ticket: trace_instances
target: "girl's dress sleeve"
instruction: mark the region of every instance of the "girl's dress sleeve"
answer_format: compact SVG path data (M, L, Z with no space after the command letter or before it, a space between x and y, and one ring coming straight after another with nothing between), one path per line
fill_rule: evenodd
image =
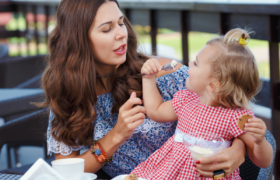
M255 117L253 112L252 110L248 110L240 108L241 109L237 109L233 115L232 120L230 126L230 132L234 137L238 137L240 135L244 133L245 132L241 130L238 126L238 120L242 115L247 114L252 115L250 116Z
M190 94L191 96L191 91L190 91L186 89L187 90L181 90L176 93L175 94L172 101L172 105L174 109L176 114L179 116L182 114L182 107L184 107L184 105L188 102L189 98Z
M185 84L186 80L188 76L188 72L189 68L187 66L183 65L183 66L179 68L179 69L172 73L167 74L163 76L157 78L156 81L157 85L159 89L164 102L172 99L176 92L181 90L186 89Z
M47 130L47 140L48 154L51 155L51 153L59 153L65 156L69 155L73 152L71 151L77 151L84 148L84 146L73 146L75 147L68 146L62 142L59 142L54 139L50 133L52 128L51 123L55 116L54 115L52 111L50 110L49 118L49 122Z

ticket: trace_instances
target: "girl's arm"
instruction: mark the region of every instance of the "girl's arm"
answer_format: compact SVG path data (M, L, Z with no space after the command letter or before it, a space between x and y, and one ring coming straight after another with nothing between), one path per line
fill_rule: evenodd
M142 81L143 89L143 97L144 105L146 109L146 113L148 117L156 121L162 122L173 121L177 120L177 116L174 110L172 105L172 101L163 102L162 98L157 87L155 79L155 75L160 71L161 67L161 66L158 60L153 58L148 60L144 63L144 64L141 70L142 75L143 74L147 74L143 77Z
M273 157L273 150L271 144L265 139L266 126L265 124L261 119L255 118L247 120L249 121L245 125L245 133L244 133L237 138L239 138L243 140L245 144L247 149L247 153L253 163L258 166L262 168L266 168L267 167L271 164Z

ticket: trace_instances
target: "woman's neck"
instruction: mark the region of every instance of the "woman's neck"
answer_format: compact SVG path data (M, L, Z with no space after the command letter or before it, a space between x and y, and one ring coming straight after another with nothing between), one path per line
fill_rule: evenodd
M112 72L114 72L115 66L106 65L101 63L96 63L96 72L99 76L100 77L96 77L96 91L97 95L105 94L106 93L111 92L112 88L112 80L113 76Z
M112 76L109 77L103 78L97 78L96 83L96 91L97 95L101 95L106 93L111 92L113 84L112 86Z
M102 63L98 61L97 60L95 64L96 72L99 76L103 77L107 75L109 75L114 72L115 68L115 66L113 65L109 65Z

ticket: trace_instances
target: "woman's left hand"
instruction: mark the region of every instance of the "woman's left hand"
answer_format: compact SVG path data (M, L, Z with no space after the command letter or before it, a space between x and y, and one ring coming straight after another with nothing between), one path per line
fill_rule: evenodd
M244 143L242 140L236 138L233 143L231 147L223 149L221 152L215 155L199 159L195 164L197 172L204 177L213 177L213 172L217 170L224 170L226 173L225 177L227 177L241 165L245 160L245 155L246 151ZM212 163L217 162L214 164Z

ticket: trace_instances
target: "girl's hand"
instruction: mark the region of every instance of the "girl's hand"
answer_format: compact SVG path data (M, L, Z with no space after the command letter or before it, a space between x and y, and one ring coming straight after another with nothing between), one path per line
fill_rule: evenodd
M151 58L152 59L148 59L143 65L141 70L141 74L147 74L143 77L149 78L154 77L156 73L157 74L160 71L162 67L157 59Z
M143 106L137 106L133 107L133 105L142 104L142 100L136 97L136 93L134 92L133 91L129 99L123 104L119 110L119 114L117 123L114 128L113 128L115 132L115 136L120 142L124 142L126 140L130 138L133 133L134 129L144 122L146 110Z
M265 138L265 135L267 128L265 124L261 119L257 118L253 118L248 120L248 123L245 124L245 132L253 136L254 137L254 141L256 144L260 144Z

